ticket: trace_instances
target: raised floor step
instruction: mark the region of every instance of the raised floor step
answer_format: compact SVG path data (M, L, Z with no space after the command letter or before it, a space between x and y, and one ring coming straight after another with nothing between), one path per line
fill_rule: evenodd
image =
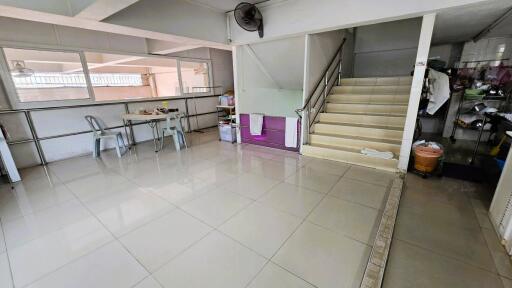
M373 95L359 94L332 94L327 97L327 102L333 103L337 103L344 104L342 103L357 104L396 104L407 105L409 100L409 94L399 94L395 95L377 94Z
M370 125L377 125L381 126L399 128L403 128L405 123L405 117L390 116L372 115L351 114L335 113L320 113L318 119L320 122L343 123L348 123Z
M383 95L398 95L409 94L411 89L410 85L385 86L380 85L378 86L359 86L344 85L340 86L334 86L331 92L333 94L353 94L378 95L376 94Z
M322 133L338 135L358 136L363 137L377 139L382 139L400 141L402 140L403 131L401 129L399 130L381 128L365 127L361 125L345 125L333 124L321 123L317 123L313 125L313 129L314 133Z
M399 76L395 77L380 77L358 78L347 78L341 79L341 85L350 85L355 86L360 85L364 86L377 85L411 85L413 77L411 76Z
M326 108L326 112L331 113L331 112L340 113L345 113L345 112L354 114L358 113L360 114L369 113L392 114L396 115L399 114L405 115L407 111L407 105L391 104L353 104L345 103L341 104L333 103L327 103Z
M388 151L394 153L396 157L400 152L400 141L391 141L384 139L376 139L361 137L342 136L338 135L328 134L314 133L309 135L309 140L312 145L325 145L337 147L342 148L346 147L359 150L360 151L364 148L369 148L374 149L380 151Z
M357 149L352 149L342 148L326 145L302 145L302 154L308 156L332 160L380 169L391 171L397 171L398 163L398 159L383 159L375 157L371 157L360 153Z

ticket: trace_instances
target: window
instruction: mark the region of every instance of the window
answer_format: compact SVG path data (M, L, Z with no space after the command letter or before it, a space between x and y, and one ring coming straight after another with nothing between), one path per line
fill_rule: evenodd
M209 73L208 64L205 62L198 62L180 61L180 68L184 93L202 93L210 91L209 84Z
M177 71L177 60L173 59L150 57L144 57L124 55L86 52L85 54L96 101L134 99L158 97L180 96L180 89Z
M0 47L5 55L6 65L1 65L2 69L8 68L11 76L7 81L12 82L16 91L16 99L11 99L16 103L42 102L64 100L108 101L179 96L183 93L206 93L211 91L210 84L210 61L183 60L171 58L154 56L141 56L88 52L37 50ZM38 106L43 104L28 104L34 106Z
M4 48L4 52L13 82L16 89L18 98L20 102L51 101L57 100L80 99L85 99L90 98L85 77L83 71L79 53L74 52L46 51Z

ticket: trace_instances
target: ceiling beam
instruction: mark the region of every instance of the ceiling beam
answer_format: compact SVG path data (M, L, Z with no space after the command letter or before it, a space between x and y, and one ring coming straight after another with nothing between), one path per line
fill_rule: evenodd
M183 45L198 45L204 47L209 47L227 50L231 50L231 46L223 43L197 39L158 32L107 23L76 17L72 17L48 13L26 9L3 5L0 5L0 16L31 21L85 29L138 37L160 40L173 42L182 44Z
M96 0L90 5L75 15L75 17L92 20L100 21L114 14L140 0Z

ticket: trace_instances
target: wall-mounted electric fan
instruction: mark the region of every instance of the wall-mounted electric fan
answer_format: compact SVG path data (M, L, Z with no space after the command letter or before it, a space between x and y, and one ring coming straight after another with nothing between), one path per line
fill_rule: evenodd
M245 30L251 32L258 31L259 37L263 39L263 20L262 15L258 8L253 4L245 2L241 2L241 3L237 5L234 11L234 16L236 21L239 25L241 27Z

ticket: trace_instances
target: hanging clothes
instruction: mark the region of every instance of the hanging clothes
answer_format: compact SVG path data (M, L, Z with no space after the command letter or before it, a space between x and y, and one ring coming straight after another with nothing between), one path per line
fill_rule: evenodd
M263 119L264 115L259 113L253 113L251 114L250 115L250 134L256 136L258 136L262 134Z
M431 68L429 71L430 93L429 102L427 108L427 112L431 115L435 114L435 113L450 97L450 92L449 77L445 74L437 71Z
M286 117L285 122L285 147L293 148L297 147L297 129L298 119L294 117Z

